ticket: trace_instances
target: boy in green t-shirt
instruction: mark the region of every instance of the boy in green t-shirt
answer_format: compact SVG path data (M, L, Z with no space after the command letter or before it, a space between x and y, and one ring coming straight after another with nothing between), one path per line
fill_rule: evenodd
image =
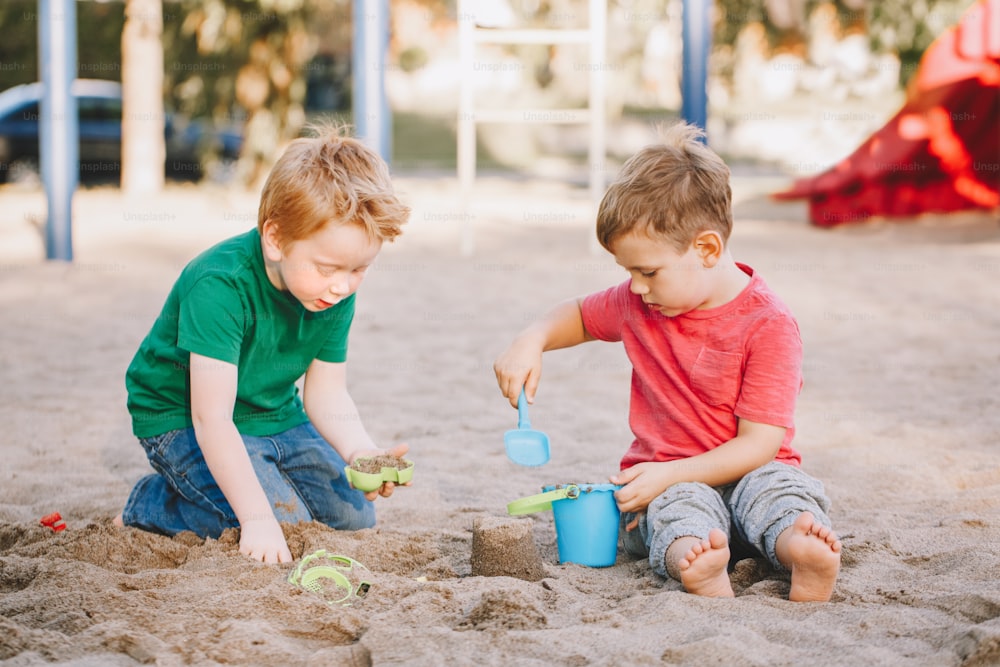
M319 521L343 531L371 527L375 521L373 500L393 494L392 482L366 494L350 487L343 468L358 457L388 454L401 458L409 448L403 443L385 451L375 445L362 424L345 382L347 338L354 311L355 293L383 243L398 237L410 211L395 195L386 163L360 141L331 132L294 141L276 163L262 191L257 228L211 247L188 264L172 288L161 313L127 369L126 384L133 429L156 472L138 481L116 523L169 535L188 530L204 537L218 537L228 527L240 527L240 552L269 563L293 560L278 522ZM305 375L301 399L295 382Z

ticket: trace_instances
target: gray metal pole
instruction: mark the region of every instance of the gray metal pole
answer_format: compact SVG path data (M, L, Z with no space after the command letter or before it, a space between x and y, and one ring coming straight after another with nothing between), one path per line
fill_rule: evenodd
M47 198L48 213L46 229L46 258L52 260L72 261L72 198L78 182L79 168L79 135L77 103L72 93L72 83L76 77L77 64L76 13L75 0L39 0L39 60L43 92L39 110L40 152L40 167Z
M352 35L353 113L356 133L388 163L391 158L391 117L385 92L385 58L388 46L389 26L389 0L353 0Z

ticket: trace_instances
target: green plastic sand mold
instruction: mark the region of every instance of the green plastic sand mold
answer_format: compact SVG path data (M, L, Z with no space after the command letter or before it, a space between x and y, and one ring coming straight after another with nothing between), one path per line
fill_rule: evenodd
M354 488L366 492L378 490L385 482L392 482L398 484L406 484L412 480L414 464L410 461L403 459L403 463L408 464L402 469L390 466L381 467L381 473L364 473L349 466L344 470L347 478ZM358 458L359 461L371 459Z
M302 558L298 566L289 574L288 583L320 596L329 606L341 605L349 606L357 599L364 598L372 584L363 577L370 573L367 567L350 557L328 553L324 548ZM352 579L358 579L356 585Z

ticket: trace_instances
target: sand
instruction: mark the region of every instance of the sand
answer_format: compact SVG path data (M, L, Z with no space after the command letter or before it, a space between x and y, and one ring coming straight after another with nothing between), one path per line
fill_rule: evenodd
M629 368L620 347L600 342L549 354L531 424L551 436L552 460L540 468L518 468L504 456L503 435L517 420L496 387L491 363L516 332L553 302L614 284L625 277L606 254L591 251L586 191L557 183L482 178L471 211L459 209L453 180L404 176L398 184L415 211L408 232L385 251L362 287L349 355L350 389L372 436L385 445L409 442L415 484L378 503L378 528L348 534L313 524L286 527L290 548L297 558L321 548L353 557L371 569L372 588L363 602L335 609L285 581L293 566L252 563L238 553L235 530L216 540L159 536L110 526L133 483L150 469L128 426L123 371L182 265L205 246L254 225L256 202L251 192L173 186L162 196L128 200L112 189L85 190L76 197L75 264L45 263L38 229L46 207L40 192L0 191L0 324L4 355L0 401L4 436L0 469L0 662L6 665L645 665L990 665L1000 663L1000 343L1000 224L989 214L967 214L829 230L810 227L802 204L773 204L764 195L787 181L746 176L735 179L737 227L731 243L736 258L755 267L798 315L807 354L796 441L807 471L824 480L844 547L842 572L830 603L789 603L787 577L754 558L739 561L733 573L735 600L696 599L623 554L609 569L559 564L551 511L528 516L546 577L471 576L472 531L475 520L505 516L506 504L551 484L607 481L630 439L626 421ZM475 226L476 254L465 257L457 251L464 221ZM57 533L38 524L40 516L59 511L68 528Z

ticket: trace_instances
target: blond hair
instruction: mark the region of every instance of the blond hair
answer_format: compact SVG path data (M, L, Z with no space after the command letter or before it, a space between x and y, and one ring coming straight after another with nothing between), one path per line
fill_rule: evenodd
M660 143L645 147L627 161L603 197L598 210L596 229L598 240L608 251L617 238L640 229L652 237L665 239L681 252L686 251L697 235L704 231L717 231L724 242L728 239L732 226L730 171L724 161L701 141L705 134L699 127L683 123L678 123L662 131Z
M318 136L294 139L273 167L263 188L258 213L258 229L262 234L265 221L274 222L279 243L283 245L307 238L329 224L355 224L364 228L372 240L391 241L401 233L401 227L409 217L410 209L399 201L395 194L388 167L377 153L357 139L346 136L343 127L326 126L315 128Z

